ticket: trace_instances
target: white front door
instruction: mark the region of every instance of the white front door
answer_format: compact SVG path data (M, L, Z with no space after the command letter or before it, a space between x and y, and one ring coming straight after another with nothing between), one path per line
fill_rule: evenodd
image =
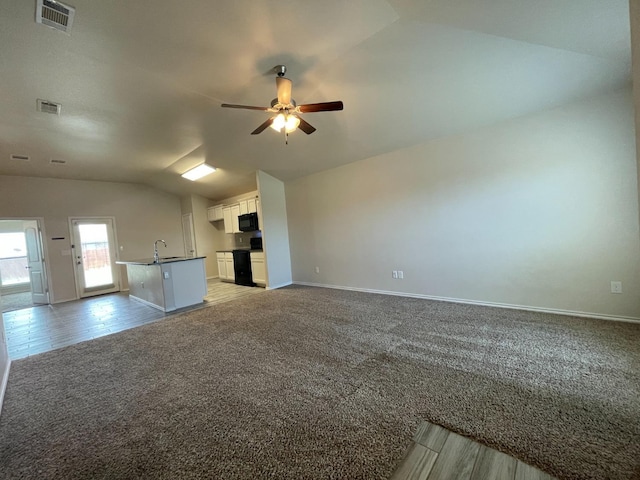
M39 228L30 226L24 229L27 253L27 268L29 272L29 276L32 296L32 302L35 304L48 304L49 302L47 285L42 246L42 240Z
M77 292L79 297L85 297L120 291L119 280L116 262L116 244L113 219L109 218L70 218L72 229L72 250L75 267Z
M185 251L185 255L188 259L196 256L196 247L194 230L193 217L191 213L182 215L182 226L184 239Z

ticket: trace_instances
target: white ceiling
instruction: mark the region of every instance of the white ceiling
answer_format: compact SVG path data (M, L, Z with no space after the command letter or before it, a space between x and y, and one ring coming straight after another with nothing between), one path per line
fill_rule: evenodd
M77 11L70 35L35 23L35 0L0 0L0 174L37 176L146 183L177 194L196 193L215 200L254 189L256 168L286 180L448 135L452 135L629 85L631 54L627 0L295 0L182 0L68 0ZM222 102L267 106L275 95L275 76L268 70L284 63L293 82L293 96L298 104L342 100L345 111L307 114L304 118L318 129L314 134L293 133L285 146L284 137L269 129L256 136L249 135L269 115L260 111L221 109ZM201 181L189 182L178 175L204 159L220 170ZM62 103L60 117L36 112L37 97ZM30 155L30 161L10 160L10 154ZM49 165L50 158L67 160L67 166Z

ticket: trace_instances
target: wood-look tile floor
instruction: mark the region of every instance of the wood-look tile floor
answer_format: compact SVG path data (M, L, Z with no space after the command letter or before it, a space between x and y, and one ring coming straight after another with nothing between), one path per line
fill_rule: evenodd
M418 429L408 450L392 477L392 480L554 480L555 478L539 470L512 457L431 423L423 422Z
M44 305L2 313L9 356L14 360L60 348L157 321L193 309L204 308L235 299L264 292L265 288L255 287L245 287L213 279L208 281L208 291L204 303L173 312L166 313L130 298L127 293L110 294L52 305Z

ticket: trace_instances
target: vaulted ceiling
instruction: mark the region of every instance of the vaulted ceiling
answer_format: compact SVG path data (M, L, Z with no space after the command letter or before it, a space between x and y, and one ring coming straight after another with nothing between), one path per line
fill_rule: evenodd
M256 168L286 180L448 135L453 135L629 85L632 77L628 0L320 0L237 0L231 1L175 0L68 0L76 11L72 30L67 34L35 22L36 0L0 0L0 174L146 183L177 194L196 193L215 200L255 188ZM268 106L276 94L272 66L285 64L297 104L341 100L345 111L306 114L304 118L318 130L310 136L296 130L285 145L284 135L268 129L259 135L249 135L269 115L261 111L220 109L221 102ZM220 170L200 181L189 182L178 175L205 159ZM63 104L60 116L35 111L38 97ZM11 160L11 154L29 156L29 160ZM66 160L66 165L50 164L51 159Z

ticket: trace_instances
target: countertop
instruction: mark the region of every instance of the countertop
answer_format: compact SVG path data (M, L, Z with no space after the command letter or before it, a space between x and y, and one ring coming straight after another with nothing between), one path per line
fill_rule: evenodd
M241 248L235 248L237 249L229 250L219 250L215 252L218 253L233 253L231 252L236 251L240 250L242 251L257 252L263 252L263 249L259 249Z
M149 258L137 260L125 261L116 261L116 264L131 265L156 265L177 262L187 261L207 258L204 256L199 256L197 257L161 257L158 263L154 262L154 258Z

